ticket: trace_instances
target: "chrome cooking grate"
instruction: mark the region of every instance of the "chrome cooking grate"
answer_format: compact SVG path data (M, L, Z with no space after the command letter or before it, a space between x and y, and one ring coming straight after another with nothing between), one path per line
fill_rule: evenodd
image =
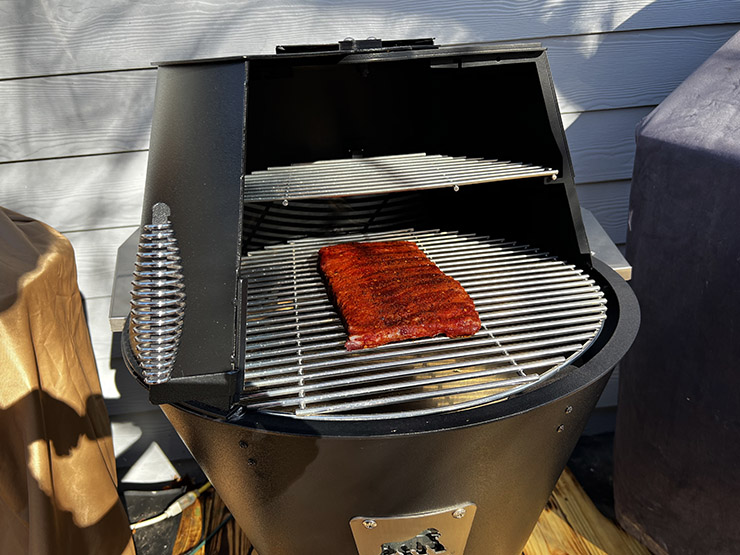
M303 417L343 420L394 418L469 408L509 397L541 381L580 356L597 337L606 316L606 301L598 286L582 271L526 245L451 232L406 230L393 232L299 240L249 253L242 260L242 273L248 283L245 385L240 404L253 409ZM351 352L345 351L346 332L330 300L317 269L317 250L322 246L348 241L412 240L446 273L460 282L473 299L484 326L472 337L453 339L442 337L413 340Z
M350 159L329 160L267 169L244 176L245 203L281 200L285 203L293 199L318 198L371 194L448 187L457 188L462 185L535 177L557 178L558 170L534 165L504 161L417 153L400 155Z

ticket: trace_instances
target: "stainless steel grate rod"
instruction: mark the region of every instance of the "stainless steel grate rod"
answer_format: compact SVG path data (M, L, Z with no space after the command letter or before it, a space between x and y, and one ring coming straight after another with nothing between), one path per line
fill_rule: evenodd
M520 337L515 340L519 343L510 342L503 346L500 341L492 342L485 332L474 336L478 341L472 339L462 342L448 341L435 343L432 350L426 345L415 347L405 344L402 351L394 352L392 358L382 351L379 355L372 350L363 350L353 353L350 359L339 360L331 356L339 353L323 353L330 358L316 357L301 360L300 367L305 372L312 372L318 369L351 363L350 369L341 369L339 373L352 372L358 373L372 371L394 365L398 366L407 364L405 356L414 356L414 363L419 364L441 360L447 357L472 357L502 352L503 350L518 351L532 350L557 344L588 340L596 330L591 330L573 335L561 331L558 336L531 341ZM246 368L264 368L260 370L250 370L244 373L246 380L288 373L298 370L296 365L274 365L261 363ZM375 362L388 358L391 362ZM302 379L307 378L308 374L302 374ZM405 357L398 357L401 353Z
M245 202L258 202L357 195L447 187L451 187L521 178L541 177L556 179L559 170L536 165L514 162L418 153L405 155L330 160L280 167L273 167L243 176Z
M501 239L480 239L474 242L469 236L444 234L436 231L412 233L387 233L374 235L370 242L375 242L399 240L415 241L423 249L433 248L440 256L446 250L453 251L462 247L469 249L479 248L486 248L490 256L496 253L509 253L528 248L528 245L518 245L513 242L506 242ZM257 263L262 259L262 266L266 258L271 264L292 260L301 259L305 256L314 256L318 248L327 244L326 238L322 239L299 240L285 244L268 247L260 251L249 252L246 257L242 259L242 265L247 266ZM356 241L368 241L367 235L349 235L328 244L338 244Z
M422 387L471 380L477 380L512 372L511 366L507 368L490 368L465 374L465 378L461 379L459 375L449 374L423 379L397 382L370 387L345 389L335 392L312 395L304 395L285 399L262 402L255 402L254 408L268 408L297 406L340 399L352 398L378 394L383 394L404 389ZM541 359L529 365L525 364L519 365L523 369L529 370L548 366ZM331 383L333 387L344 385L358 385L359 380L344 380ZM381 374L383 380L395 377L406 377L410 374L406 372L395 376ZM479 364L496 364L497 360L492 359ZM432 369L438 371L451 369L454 365L446 365L446 368ZM499 357L504 363L506 357ZM497 384L494 379L489 384ZM525 377L538 378L538 375ZM430 372L426 372L417 372L417 374ZM563 358L557 358L558 362ZM549 363L551 359L545 359Z
M345 353L344 349L337 349L343 347L346 334L341 332L316 336L311 342L303 342L299 349L294 340L280 340L262 343L253 343L248 350L250 362L247 367L251 368L261 359L267 358L273 360L280 355L301 353L296 356L308 361L314 356L319 357L326 356L326 351L335 350L340 353ZM551 322L545 321L505 327L495 327L487 325L487 333L496 332L497 338L500 342L513 341L512 334L524 339L558 334L592 330L596 331L602 326L603 314L596 313L591 315L564 319L557 322L557 326ZM391 344L379 347L373 350L383 354L387 349L390 356L395 356L396 345ZM424 338L414 341L418 345L427 344L440 341L438 338ZM469 342L488 342L488 337L470 339Z
M557 298L561 300L568 296L573 300L580 298L591 298L593 292L599 290L586 282L580 283L572 284L568 287L531 288L527 291L506 290L502 291L490 291L482 287L476 288L475 294L471 296L479 307L483 308L494 304L509 303L520 301L532 301L539 299ZM312 318L330 317L335 314L335 310L323 299L315 299L307 300L308 295L300 297L303 301L300 307L296 307L289 301L294 300L285 294L280 297L284 306L278 310L273 309L259 310L251 313L249 323L256 320L261 326L283 322L293 322L295 318L293 312L299 309L302 315ZM573 295L581 295L579 298Z
M407 402L415 402L434 397L470 394L474 392L496 389L501 389L505 391L494 397L489 398L484 402L490 402L497 398L503 398L509 395L512 391L507 389L515 385L534 384L542 377L537 374L523 376L499 381L495 380L466 386L414 393L403 395L369 399L340 404L316 406L309 409L302 407L294 411L297 416L335 412L360 410L378 406L389 405ZM561 358L544 361L539 365L545 367L564 362L565 359Z
M323 347L325 349L332 346L331 352L303 352L297 355L294 350L290 352L290 356L281 356L277 353L267 360L250 360L246 365L247 374L245 380L254 376L251 369L275 366L293 365L299 362L307 364L312 360L324 360L327 365L332 364L324 359L344 356L346 352L343 348L343 342L334 342ZM507 336L499 336L498 341L501 345L534 340L550 337L556 335L576 334L586 332L593 333L597 331L601 324L599 320L591 323L577 326L561 327L542 330L533 330ZM386 349L375 349L367 353L358 354L353 358L353 362L359 362L391 358L397 356L396 351L391 348ZM490 337L486 334L465 341L464 345L468 348L490 343ZM444 342L436 346L437 351L451 351L456 350L455 354L459 354L461 346L458 342ZM414 348L404 347L404 354L424 353L425 349L424 343L418 347Z
M437 264L440 268L444 266L447 271L456 271L457 278L481 274L490 274L490 269L495 268L510 267L521 268L523 264L530 264L530 268L533 260L544 261L550 261L554 258L528 250L529 252L522 254L503 255L495 257L489 257L480 262L479 257L471 256L466 259L463 257L464 262L453 264L449 262L445 264ZM295 264L291 264L292 270L291 274L292 280L284 276L256 276L251 291L258 291L265 289L273 290L276 286L284 288L304 288L304 283L315 284L321 281L315 271L315 261L309 261L301 262L295 261ZM277 269L278 265L274 265L269 267ZM284 266L289 264L287 260Z
M606 315L605 297L593 280L581 270L525 245L452 232L403 230L396 232L323 238L309 238L252 252L242 259L242 275L246 277L248 290L245 385L241 403L252 409L334 419L388 418L394 415L426 414L465 408L502 399L546 378L586 349L598 335ZM414 240L443 271L463 284L478 309L484 327L473 337L451 339L444 337L426 338L351 352L345 350L346 333L317 272L317 253L320 246L348 241ZM382 409L399 404L415 403L414 408Z
M547 323L575 316L592 315L601 315L605 312L602 302L601 305L592 305L576 309L534 313L527 313L513 317L501 318L492 322L483 322L489 330L495 330L497 326L525 323L532 325L538 321ZM304 329L302 333L302 348L308 348L311 339L314 335L333 331L332 337L337 335L347 338L343 327L337 318L336 323L331 325L323 325L308 329ZM257 342L264 347L265 342L295 337L295 330L286 329L282 332L248 334L248 351L252 342ZM442 341L444 338L437 338L436 341ZM317 339L323 337L319 335Z
M488 315L492 318L499 318L521 314L528 314L550 310L555 307L563 308L597 306L602 304L601 297L590 292L577 295L565 295L554 299L555 295L551 295L541 298L511 302L500 301L499 299L474 299L478 312L484 321ZM247 337L256 333L263 334L295 328L295 315L274 319L270 319L268 324L264 319L258 323L247 321ZM310 326L325 325L338 320L335 312L328 310L320 312L302 312L304 324ZM558 305L552 304L553 300L558 301Z

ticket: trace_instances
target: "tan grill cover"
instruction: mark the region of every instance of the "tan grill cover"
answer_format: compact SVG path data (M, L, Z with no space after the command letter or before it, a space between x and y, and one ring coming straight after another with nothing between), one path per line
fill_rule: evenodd
M134 553L127 517L117 494L115 461L109 420L103 401L95 363L77 284L73 249L67 239L46 225L0 208L0 552L8 553L96 555Z

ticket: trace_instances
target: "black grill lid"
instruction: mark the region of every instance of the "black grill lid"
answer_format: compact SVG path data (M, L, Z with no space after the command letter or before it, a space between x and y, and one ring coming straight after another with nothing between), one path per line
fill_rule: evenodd
M535 244L587 269L591 261L573 183L572 168L545 52L541 45L474 44L434 47L396 44L367 50L266 55L159 65L142 223L150 224L153 204L164 203L170 208L172 228L178 243L187 302L180 339L169 383L151 386L150 396L156 403L200 399L218 406L230 406L240 395L244 336L242 310L248 296L248 283L240 277L239 262L243 252L244 200L256 172L308 163L346 161L358 156L367 159L420 153L454 159L511 161L541 168L544 176L467 186L479 192L465 198L471 204L471 220L511 223L511 231L500 235ZM253 214L262 201L249 204ZM494 218L488 206L500 207Z

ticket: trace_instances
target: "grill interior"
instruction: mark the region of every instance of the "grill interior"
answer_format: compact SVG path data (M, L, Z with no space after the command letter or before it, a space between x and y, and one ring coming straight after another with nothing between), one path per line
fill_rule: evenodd
M538 383L577 358L596 339L606 316L606 301L598 286L581 270L527 245L456 232L407 230L297 240L253 251L242 257L241 272L248 282L245 381L240 403L250 408L294 416L342 420L385 419L464 409L506 398ZM446 273L460 282L474 301L484 326L472 337L452 339L442 337L414 340L350 352L345 350L346 333L317 270L318 248L345 241L413 240Z
M457 187L470 184L536 177L548 177L556 179L558 170L535 165L505 161L417 153L391 156L382 156L365 158L326 160L310 163L270 168L252 173L243 178L245 189L245 203L282 200L285 205L290 199L321 198L407 191L446 187Z

